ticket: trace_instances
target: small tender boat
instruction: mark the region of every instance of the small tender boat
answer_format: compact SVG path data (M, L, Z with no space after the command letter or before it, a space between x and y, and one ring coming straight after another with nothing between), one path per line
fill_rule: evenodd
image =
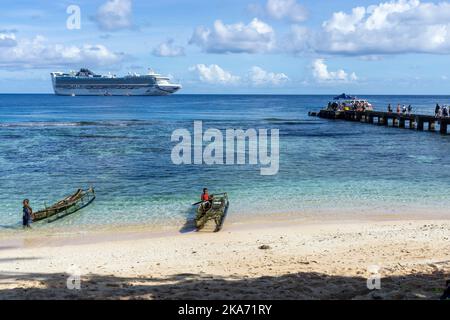
M333 101L328 103L327 110L336 111L350 111L354 110L359 111L373 111L373 107L371 103L364 99L360 99L354 96L348 95L344 93L340 95L333 98Z
M211 202L206 201L201 203L198 207L195 222L197 231L201 230L217 232L221 230L226 216L229 204L227 193L220 194L214 194Z
M37 212L33 213L32 217L34 222L43 220L47 219L48 222L52 222L56 220L66 216L74 213L84 208L93 202L95 198L95 192L92 187L86 190L79 189L73 194L67 197L51 206Z

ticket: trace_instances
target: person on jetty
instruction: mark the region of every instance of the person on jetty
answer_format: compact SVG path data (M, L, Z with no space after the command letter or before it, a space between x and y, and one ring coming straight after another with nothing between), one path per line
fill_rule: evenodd
M407 108L406 105L403 105L402 109L402 113L404 116L407 112Z
M387 112L390 113L392 113L393 109L392 111L392 107L391 104L388 104Z
M400 104L398 104L397 107L396 112L397 110L397 114L400 114L401 110Z
M412 114L412 108L411 104L409 104L407 110L407 114L410 115Z
M448 117L449 114L448 109L448 108L445 104L442 108L442 117Z
M435 117L438 117L440 113L440 109L441 109L439 104L437 102L435 109Z
M28 199L24 199L26 200L23 200L23 228L31 228L30 223L32 219L32 215L33 213L32 209L29 204L29 200Z

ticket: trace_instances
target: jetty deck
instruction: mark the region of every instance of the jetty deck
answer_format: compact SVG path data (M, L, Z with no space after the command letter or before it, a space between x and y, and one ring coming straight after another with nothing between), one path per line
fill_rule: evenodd
M318 112L310 112L309 116L317 116L321 118L358 122L403 128L421 131L425 129L429 131L436 131L438 125L440 134L448 134L447 130L450 123L450 117L436 117L431 115L415 114L400 114L391 112L371 111L339 111L325 110L325 109Z

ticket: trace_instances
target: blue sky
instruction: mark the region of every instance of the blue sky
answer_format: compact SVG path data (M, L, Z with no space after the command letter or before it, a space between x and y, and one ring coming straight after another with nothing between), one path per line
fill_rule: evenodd
M168 75L183 85L182 93L240 93L311 94L347 92L357 94L449 94L450 82L450 2L442 1L396 0L392 1L280 0L189 0L144 1L140 0L26 1L17 0L4 5L0 15L0 93L43 93L52 92L49 73L87 67L98 73L111 72L120 75L130 71L144 73L150 67L161 73ZM80 9L80 28L68 29L67 20L72 16L66 10L72 4Z

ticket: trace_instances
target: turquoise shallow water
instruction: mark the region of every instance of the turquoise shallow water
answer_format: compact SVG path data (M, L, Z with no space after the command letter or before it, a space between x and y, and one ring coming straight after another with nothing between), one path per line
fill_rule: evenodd
M21 218L21 200L26 197L31 199L32 207L36 210L65 196L81 186L95 185L98 197L94 204L82 211L52 224L52 227L137 224L181 225L193 213L190 204L198 198L202 187L206 186L212 191L228 191L231 200L230 215L237 219L259 214L289 214L300 216L306 212L358 210L362 214L367 211L388 211L407 212L412 209L441 211L449 207L450 167L450 136L360 124L309 118L306 113L326 104L331 96L265 96L175 95L167 97L60 97L52 95L0 95L0 224L4 229L16 224ZM193 120L203 120L203 128L275 128L280 130L280 171L276 176L260 176L259 166L221 166L191 165L177 166L171 163L171 149L176 144L170 141L171 132L179 127L192 130ZM387 103L412 104L417 112L432 114L436 102L450 104L450 97L416 96L366 96L379 109L385 110Z

